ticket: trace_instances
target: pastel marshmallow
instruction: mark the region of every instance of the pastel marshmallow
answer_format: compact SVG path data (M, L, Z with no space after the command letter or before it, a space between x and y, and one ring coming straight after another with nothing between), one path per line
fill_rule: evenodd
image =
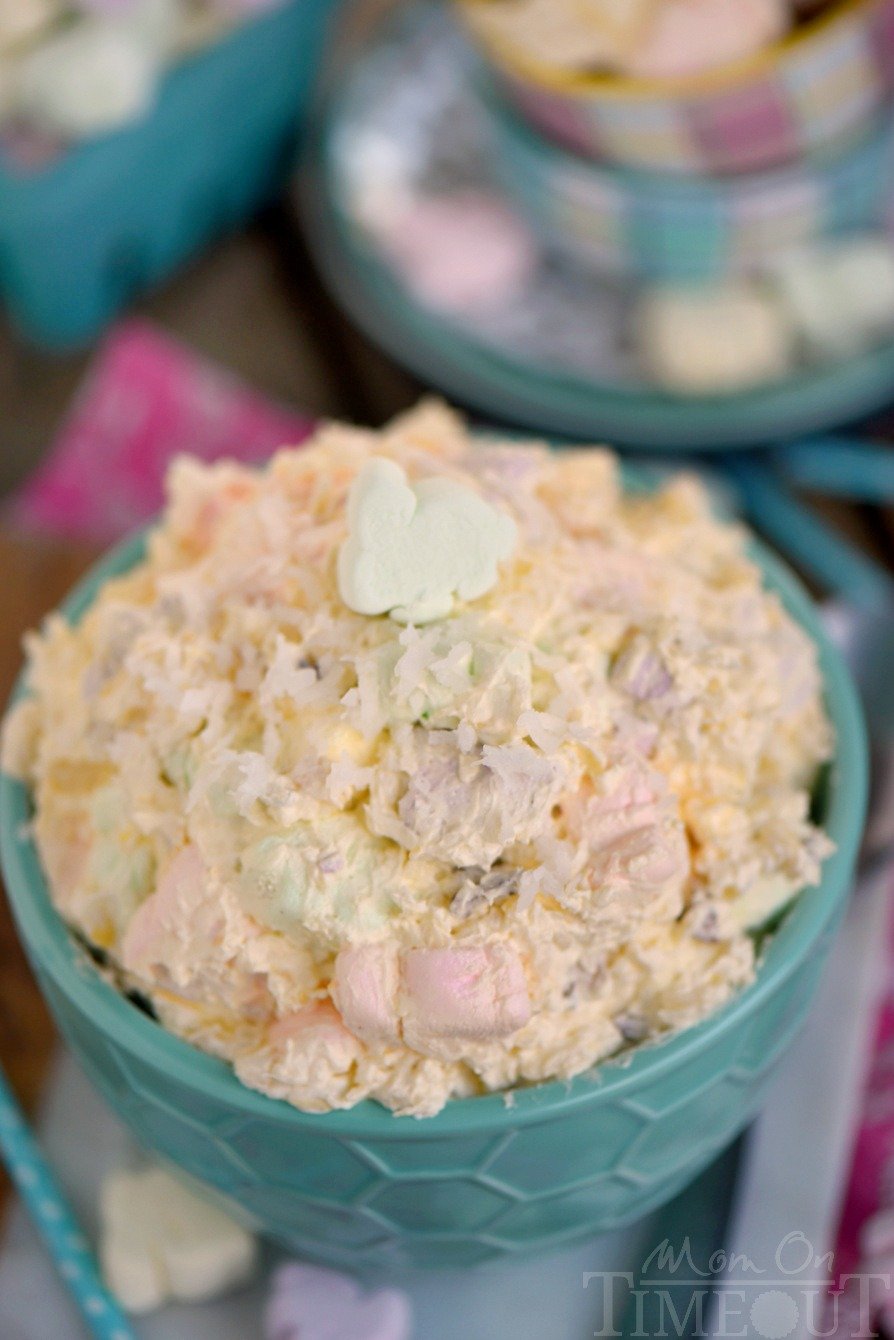
M77 7L86 14L112 22L115 29L134 41L143 49L163 58L173 55L179 47L181 33L187 20L187 11L181 0L76 0Z
M411 486L404 471L390 460L373 456L354 480L348 499L349 535L338 554L338 586L342 602L355 612L366 615L389 614L400 622L422 623L446 617L453 609L454 599L473 600L487 593L498 581L498 564L511 556L518 536L514 521L471 490L445 477L431 477Z
M198 1196L160 1168L136 1172L117 1171L104 1180L100 1200L101 1229L99 1255L105 1281L126 1310L136 1313L152 1311L170 1301L194 1302L207 1301L248 1280L255 1266L256 1254L254 1238L222 1210Z
M653 381L675 394L700 396L733 392L779 379L789 371L794 361L794 333L781 303L772 295L745 281L730 281L697 287L661 285L645 290L634 311L634 332L643 369Z
M297 1050L312 1057L315 1052L328 1054L336 1064L345 1067L351 1063L357 1052L355 1039L345 1026L341 1016L330 1002L322 1001L312 1003L297 1011L284 1015L273 1024L269 1033L269 1042L272 1049L280 1051Z
M466 314L500 305L518 293L536 268L538 251L533 238L524 223L499 199L477 191L441 197L412 199L400 213L390 219L381 239L397 270L418 299L438 311Z
M531 1004L523 966L517 953L510 947L494 945L409 950L402 955L402 983L406 1004L404 1031L407 1039L446 1038L479 1041L506 1036L523 1027L531 1017Z
M794 329L809 351L822 357L842 358L853 354L883 335L894 333L894 243L883 237L866 237L802 250L781 258L770 274Z
M365 1043L379 1043L399 1040L400 1029L396 1006L399 983L399 966L396 948L386 945L365 945L342 950L337 957L331 991L334 1002L348 1030Z
M235 1069L237 1076L251 1088L261 1088L276 1097L292 1101L300 1094L302 1111L330 1111L333 1105L329 1096L334 1086L346 1093L351 1092L353 1072L361 1056L361 1043L345 1026L335 1007L328 1000L315 1002L280 1017L271 1027L260 1045L236 1058Z
M517 0L511 5L489 3L485 1L469 9L469 20L485 41L511 44L519 53L539 62L574 69L619 69L625 67L645 33L657 7L666 0L578 0L570 4L561 0Z
M264 1340L410 1340L412 1329L412 1313L408 1296L397 1289L387 1287L365 1294L356 1282L345 1274L324 1267L295 1262L281 1266L274 1272L270 1295L264 1318Z
M656 7L643 39L631 55L626 72L637 77L658 78L679 78L694 75L750 56L780 37L788 28L790 17L784 0L665 0Z
M168 937L176 935L191 912L195 912L202 900L208 876L207 870L198 849L193 845L187 845L176 854L162 874L154 893L139 906L130 921L122 941L121 961L129 971L149 975L156 966L164 962Z
M597 795L587 788L562 806L570 834L579 840L585 838L590 849L589 876L594 890L605 892L610 907L612 898L620 894L627 898L636 896L637 906L679 910L691 870L691 856L685 830L664 793L661 779L633 768L623 770L605 795Z

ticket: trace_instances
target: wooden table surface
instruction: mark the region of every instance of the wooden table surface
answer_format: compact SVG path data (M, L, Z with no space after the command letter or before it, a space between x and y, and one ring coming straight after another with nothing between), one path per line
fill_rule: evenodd
M286 209L277 207L238 237L225 241L137 309L268 394L315 415L343 417L376 426L417 400L421 388L346 324L321 287ZM24 479L45 451L89 360L89 354L53 358L26 348L0 323L0 497ZM89 550L18 536L0 527L0 700L4 701L19 667L21 634L53 607L95 555ZM53 1027L20 949L5 899L0 898L0 1060L29 1112L37 1105L54 1045ZM878 558L894 561L891 520L871 510L822 505L834 520ZM0 1209L8 1189L0 1174Z

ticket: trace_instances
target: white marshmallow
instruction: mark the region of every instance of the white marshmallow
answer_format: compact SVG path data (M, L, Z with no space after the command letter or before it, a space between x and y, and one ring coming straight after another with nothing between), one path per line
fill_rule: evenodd
M217 1207L200 1198L160 1168L136 1172L117 1171L106 1178L102 1186L100 1206L101 1232L99 1255L105 1281L126 1310L137 1313L148 1312L172 1300L191 1302L206 1301L247 1280L255 1264L255 1242L251 1235Z
M644 371L660 386L680 395L706 395L727 393L779 379L791 369L794 356L794 338L780 301L751 283L730 281L702 287L658 286L645 290L634 312L634 331Z
M886 333L894 333L894 245L884 237L867 237L804 249L784 257L773 270L772 276L781 300L798 335L810 352L827 357L845 357L855 353Z

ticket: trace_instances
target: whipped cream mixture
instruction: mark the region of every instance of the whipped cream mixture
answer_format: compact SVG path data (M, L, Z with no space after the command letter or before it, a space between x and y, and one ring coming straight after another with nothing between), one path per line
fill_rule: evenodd
M105 585L76 629L55 615L28 642L30 697L15 708L4 731L4 766L34 789L36 840L55 904L65 919L110 957L124 986L139 988L167 1028L232 1063L245 1084L314 1112L350 1106L369 1096L400 1113L435 1114L450 1098L576 1074L624 1048L694 1024L726 1002L756 971L752 929L818 877L830 844L809 820L810 789L832 746L813 645L762 584L741 527L714 519L701 485L683 475L648 496L622 493L615 457L601 448L552 453L542 446L472 439L452 412L429 403L379 433L330 424L303 450L282 450L264 471L181 459L170 472L168 506L138 567ZM397 464L412 487L437 479L461 486L509 521L490 589L424 624L353 612L339 595L339 554L346 551L351 486L373 457Z

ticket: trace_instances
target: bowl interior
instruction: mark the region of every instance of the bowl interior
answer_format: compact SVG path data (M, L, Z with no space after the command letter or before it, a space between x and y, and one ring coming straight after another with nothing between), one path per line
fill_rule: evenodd
M817 794L819 817L837 846L825 866L821 885L796 900L766 943L756 981L704 1022L661 1042L645 1046L569 1082L552 1082L513 1091L510 1101L502 1094L452 1100L439 1114L423 1121L397 1116L370 1100L342 1112L307 1114L244 1087L224 1062L208 1056L163 1029L104 979L54 910L28 827L31 810L27 788L7 775L0 776L0 855L8 896L23 939L39 974L49 977L68 1002L120 1047L190 1087L244 1115L309 1131L376 1136L400 1132L401 1138L422 1139L504 1128L510 1115L513 1126L542 1121L558 1112L605 1098L610 1101L648 1076L657 1077L761 1007L762 1000L787 977L840 912L849 886L863 825L867 790L867 750L862 715L850 675L823 628L815 608L797 579L769 550L754 541L752 553L770 587L818 646L828 710L837 735L836 755ZM138 534L101 559L61 606L68 618L78 620L104 581L131 568L144 554L145 537ZM21 676L13 697L28 691Z

